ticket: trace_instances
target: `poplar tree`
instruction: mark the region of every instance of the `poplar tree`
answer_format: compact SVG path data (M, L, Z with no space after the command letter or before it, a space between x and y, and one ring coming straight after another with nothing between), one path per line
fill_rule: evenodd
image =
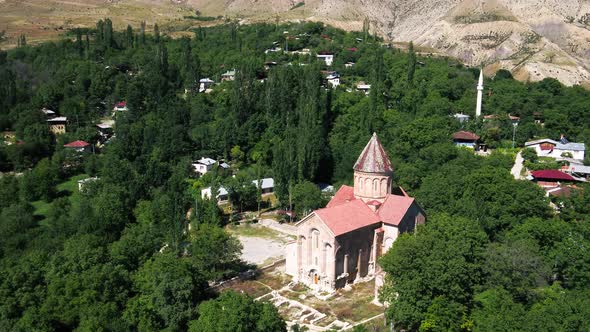
M155 42L157 45L160 41L160 33L158 24L156 23L154 26L154 34Z
M145 45L145 38L146 22L144 21L142 21L140 25L140 41L141 45Z
M414 51L413 43L412 40L409 44L408 53L408 72L407 79L408 83L412 84L415 72L416 64L416 55Z
M109 48L113 46L113 29L112 22L108 17L105 21L104 26L104 42L105 46Z
M133 28L129 25L127 26L126 35L127 47L130 48L134 47L133 46L134 37Z

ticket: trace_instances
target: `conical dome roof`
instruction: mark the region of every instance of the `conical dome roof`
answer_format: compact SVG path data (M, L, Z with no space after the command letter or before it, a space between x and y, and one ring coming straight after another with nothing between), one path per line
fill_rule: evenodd
M387 154L379 140L375 132L372 137L361 153L353 168L356 171L371 173L390 173L394 171L390 160Z

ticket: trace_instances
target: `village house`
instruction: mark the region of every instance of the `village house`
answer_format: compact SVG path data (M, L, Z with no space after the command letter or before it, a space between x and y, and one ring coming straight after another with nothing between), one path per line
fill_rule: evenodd
M232 70L230 70L221 75L221 80L222 82L229 81L233 81L235 80L236 70L234 69Z
M532 172L527 178L543 188L554 188L559 186L565 183L573 183L578 182L582 179L577 179L570 175L558 170L538 170Z
M459 113L457 113L453 115L454 118L461 123L468 122L470 118L470 116L465 114Z
M274 192L274 178L264 178L260 180L261 184L261 195L265 195L270 194ZM226 188L222 186L218 187L218 192L216 196L218 203L226 202L229 198L229 194ZM201 197L204 199L211 199L212 195L212 187L208 187L201 190ZM254 186L258 187L258 180L253 180L252 182Z
M91 146L92 145L87 142L81 140L78 140L71 142L64 145L65 148L78 152L90 152L91 150Z
M63 134L67 132L66 131L67 117L55 117L46 120L48 124L50 132L51 132L55 135Z
M272 178L264 178L260 180L261 184L260 188L261 192L262 195L269 194L274 192L274 179ZM258 188L258 180L252 180L253 184Z
M490 114L492 115L487 115L483 116L484 122L495 120L497 120L499 117L495 114ZM520 117L509 114L507 115L512 124L518 124L520 120Z
M365 95L368 95L370 90L371 86L370 84L366 84L365 82L359 82L356 87L357 91L360 91L365 93Z
M106 121L99 123L96 125L98 133L99 133L100 137L104 139L108 139L113 133L113 122L111 121Z
M474 149L478 149L478 144L480 137L480 136L468 131L460 131L453 134L453 141L455 145L461 147L465 147Z
M532 172L527 178L545 190L547 197L552 196L563 196L568 197L572 191L578 189L575 183L585 182L585 178L578 178L558 170L538 170Z
M113 110L114 113L119 112L123 112L128 111L128 110L127 106L126 101L122 101L115 103Z
M282 51L282 48L280 47L275 47L265 50L265 54L272 53L277 53Z
M327 66L331 66L333 62L334 58L334 53L330 52L322 51L317 54L317 58L323 61L324 61Z
M336 72L330 72L326 77L326 82L333 88L335 88L339 86L340 84L340 74L339 74Z
M218 191L216 197L218 203L220 203L227 202L229 198L229 194L227 190L227 189L222 186L218 188ZM212 187L208 187L201 190L201 198L204 199L211 199L212 195Z
M47 118L51 118L55 116L56 114L56 112L52 110L45 107L41 109L41 111Z
M574 176L581 178L585 178L586 180L590 180L590 166L586 166L582 164L570 164L567 168L566 172Z
M286 264L286 272L293 277L294 282L300 282L317 291L333 292L350 284L375 278L375 293L383 284L384 273L377 263L378 258L387 252L401 233L413 231L416 226L425 223L425 213L414 199L406 194L402 188L394 186L392 178L393 170L389 157L374 133L354 165L354 187L343 185L336 193L325 208L314 211L296 223L297 231L297 240L287 245Z
M199 92L208 92L208 91L215 82L209 78L204 78L199 80Z
M294 55L309 55L311 54L311 50L307 48L304 48L300 50L297 50L289 52L290 53Z
M217 166L217 161L213 159L205 157L203 157L194 163L192 165L195 171L201 175L203 175L210 171L216 164Z
M562 135L560 141L557 141L549 139L542 139L526 142L524 146L536 150L538 156L556 158L554 159L565 158L571 158L579 160L583 160L585 156L585 143L578 143L570 142Z

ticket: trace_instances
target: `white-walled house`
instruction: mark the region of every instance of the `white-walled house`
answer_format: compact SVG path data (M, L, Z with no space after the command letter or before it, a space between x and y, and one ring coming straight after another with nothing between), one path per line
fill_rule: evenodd
M260 180L261 184L260 188L262 193L262 194L266 194L274 192L274 179L272 178L264 178ZM258 187L258 180L252 180L253 184L257 187Z
M235 80L236 70L234 69L232 69L221 75L221 80L222 82L227 81L233 81Z
M370 90L371 86L370 84L367 84L363 82L359 82L357 85L357 91L361 91L368 95Z
M269 194L274 192L274 178L264 178L260 180L261 185L260 187L261 191L261 195ZM216 198L219 203L227 201L229 197L229 194L226 188L222 186L218 187L218 192ZM212 187L208 187L201 190L201 197L204 199L210 199L212 196ZM252 183L258 188L258 180L253 180Z
M220 186L218 189L218 194L217 192L216 198L219 203L227 201L229 197L228 192L224 187ZM211 199L212 194L212 190L211 186L201 190L201 195L202 199Z
M203 157L194 163L192 165L195 171L201 175L203 175L210 171L217 163L217 161L213 159L204 157Z
M333 62L334 58L334 54L330 52L321 52L317 54L317 58L324 61L327 66L331 66Z
M329 74L326 78L327 83L333 88L335 88L339 86L340 84L340 76L338 73L334 72L334 73Z
M538 156L556 158L560 158L564 157L564 154L571 154L572 159L583 160L585 156L585 143L578 143L570 142L566 139L562 137L561 141L557 141L549 139L542 139L531 141L525 143L525 147L531 148L536 151Z
M204 78L199 80L199 92L206 92L215 82L209 78Z

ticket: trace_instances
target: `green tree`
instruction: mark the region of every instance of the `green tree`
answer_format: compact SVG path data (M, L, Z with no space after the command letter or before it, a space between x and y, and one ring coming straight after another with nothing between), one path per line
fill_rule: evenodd
M241 265L240 256L242 248L241 243L221 228L215 225L207 224L200 224L196 230L191 234L191 244L189 248L190 258L193 265L209 280L216 280L228 275L234 274Z
M302 217L314 210L325 205L325 203L321 192L318 186L308 181L304 181L295 185L293 188L292 197L293 203L295 207L296 215Z
M485 246L487 242L487 237L478 224L468 219L443 215L431 216L425 226L419 227L415 235L403 234L394 243L391 249L381 258L380 263L387 275L387 281L382 291L381 299L391 304L386 311L387 318L394 321L396 326L408 329L417 329L426 318L425 314L437 296L443 296L449 301L468 307L475 291L484 281L483 267Z
M484 292L475 296L475 300L478 306L474 311L472 315L474 327L472 331L521 331L522 327L525 310L521 304L514 302L509 292L501 288L495 288Z
M287 331L285 322L278 313L277 309L270 303L255 301L247 295L241 295L233 291L222 292L219 298L202 303L199 307L199 319L191 322L189 331L199 331L222 332L228 331L245 332Z
M133 284L138 294L128 302L123 316L131 325L135 326L140 330L158 330L166 328L173 330L186 329L188 322L196 317L196 307L206 296L205 292L207 285L205 278L186 258L179 258L173 253L168 252L155 255L138 270L133 277Z
M521 151L521 155L524 160L534 163L539 159L535 150L531 148L526 148Z

